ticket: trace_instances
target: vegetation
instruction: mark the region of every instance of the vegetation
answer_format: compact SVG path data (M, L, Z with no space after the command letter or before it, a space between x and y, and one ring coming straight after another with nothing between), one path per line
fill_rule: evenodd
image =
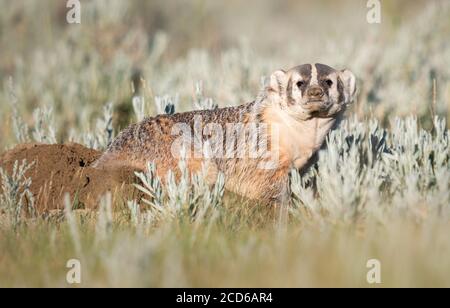
M450 24L448 20L450 5L447 1L383 1L383 21L381 25L367 25L365 17L367 8L358 1L344 1L332 10L324 5L336 6L335 1L317 1L315 5L301 1L259 2L255 10L250 3L194 1L188 5L184 2L100 0L82 2L82 24L70 25L65 22L66 9L62 0L0 1L0 149L5 150L24 142L58 143L75 141L95 149L104 149L120 129L148 115L239 104L253 100L270 71L309 62L322 62L337 67L349 67L358 76L359 98L342 125L327 138L327 149L320 151L318 163L304 176L292 170L289 225L278 229L274 210L223 191L223 177L213 188L206 185L201 173L189 178L181 159L182 180L177 182L170 178L167 190L163 189L151 163L136 186L148 196L141 205L130 199L124 204L112 204L111 196L105 195L97 211L71 209L73 200L67 198L64 211L38 215L34 211L27 188L32 180L24 174L32 162L18 162L12 175L0 169L2 192L0 196L0 286L66 286L67 260L79 259L82 267L82 286L243 287L370 286L366 279L368 259L379 259L382 269L382 283L383 287L450 286L450 151L448 122L450 118ZM20 215L27 205L29 215Z

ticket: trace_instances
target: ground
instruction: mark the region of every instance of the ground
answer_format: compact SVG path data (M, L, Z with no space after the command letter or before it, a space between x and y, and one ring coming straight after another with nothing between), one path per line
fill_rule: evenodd
M367 1L354 0L336 1L263 0L233 1L94 0L81 2L81 24L67 24L65 0L14 1L0 0L0 182L0 287L91 287L143 286L154 287L277 287L346 286L365 287L450 287L450 152L448 123L450 119L450 44L449 1L381 0L381 24L367 23ZM155 176L151 165L145 174L113 173L92 169L90 165L126 125L157 114L237 105L254 100L271 72L305 63L323 63L339 69L349 68L357 77L358 95L341 126L328 137L327 144L310 172L301 176L292 170L289 221L286 228L278 228L276 210L225 192L220 181L210 189L201 176L162 183ZM81 284L69 284L67 261L75 259L81 263ZM125 179L126 185L110 195L103 193ZM379 270L381 283L371 284L373 270Z

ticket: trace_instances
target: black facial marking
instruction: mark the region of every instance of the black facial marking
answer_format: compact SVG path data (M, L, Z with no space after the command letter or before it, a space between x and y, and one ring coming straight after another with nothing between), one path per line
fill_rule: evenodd
M344 85L341 79L339 77L337 80L338 82L337 87L339 95L338 100L339 103L341 103L343 102L345 98L344 97Z
M319 81L320 80L327 77L327 76L335 71L332 67L322 64L317 63L315 65L317 72Z
M301 76L302 76L304 80L309 80L311 77L312 69L312 65L310 64L305 64L297 67L297 69Z
M294 69L301 75L302 79L302 80L297 82L296 84L292 84L292 81L289 82L288 89L288 93L291 93L292 88L294 87L298 87L302 94L304 93L309 85L311 80L312 66L311 64L306 64L295 67L297 68Z
M315 65L317 72L317 77L319 85L325 90L327 90L333 87L333 82L329 77L329 75L335 72L336 72L336 70L329 66L323 64L317 63Z
M301 80L296 83L296 85L300 90L303 95L304 90L305 91L308 86L310 82L310 80Z

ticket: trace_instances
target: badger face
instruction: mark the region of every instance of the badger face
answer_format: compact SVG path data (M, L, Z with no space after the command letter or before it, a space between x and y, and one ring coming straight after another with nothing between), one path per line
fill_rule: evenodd
M356 90L355 77L349 70L338 71L326 65L320 64L305 64L293 68L286 72L282 71L278 71L272 74L270 81L270 88L276 92L281 100L283 108L291 115L300 119L308 119L314 117L332 117L345 109L345 107L353 101Z

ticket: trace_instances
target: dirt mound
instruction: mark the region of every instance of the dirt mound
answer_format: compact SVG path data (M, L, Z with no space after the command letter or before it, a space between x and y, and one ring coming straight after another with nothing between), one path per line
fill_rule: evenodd
M0 156L0 166L10 174L16 161L20 163L25 160L29 163L35 162L26 175L32 179L31 190L34 196L36 206L40 213L49 210L60 209L64 207L63 202L65 194L69 192L75 208L95 208L98 204L99 198L109 191L116 197L133 194L132 184L134 180L134 174L132 170L100 170L91 167L92 163L101 156L101 152L73 143L61 145L27 144L18 146Z

